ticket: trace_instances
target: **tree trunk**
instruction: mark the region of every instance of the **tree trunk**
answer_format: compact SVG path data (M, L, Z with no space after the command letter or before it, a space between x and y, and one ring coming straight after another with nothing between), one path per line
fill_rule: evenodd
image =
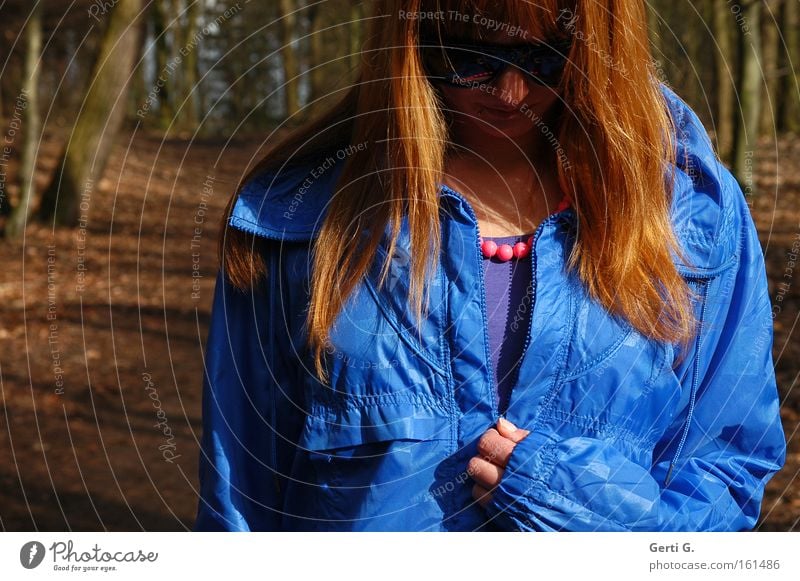
M351 29L350 38L350 58L351 70L355 71L359 68L360 64L363 34L363 6L360 0L352 0L350 15L350 25ZM354 78L351 74L351 80Z
M118 0L108 16L108 25L101 42L99 54L84 101L67 145L66 151L43 198L40 213L42 219L54 218L57 224L72 225L77 222L79 204L83 196L91 196L96 181L101 177L111 152L114 140L124 120L128 84L135 60L140 26L131 26L140 12L141 0Z
M279 0L278 6L279 10L281 38L281 53L283 62L285 111L287 118L293 117L299 110L299 99L298 88L299 70L295 47L293 43L293 37L297 22L293 0Z
M763 70L765 85L761 110L760 133L764 135L777 135L776 125L778 102L778 93L780 84L779 73L779 53L780 43L778 23L776 16L780 9L781 0L766 0L767 9L763 24Z
M172 122L174 116L172 88L174 84L169 67L170 55L169 28L170 0L155 0L152 12L156 50L156 63L155 84L157 88L158 106L158 124L163 129L167 129Z
M784 4L782 17L784 38L786 43L787 55L786 61L787 73L783 81L781 116L781 129L796 134L800 133L800 31L800 19L798 15L800 9L798 0L786 0Z
M734 130L734 93L736 61L734 55L731 30L732 16L726 0L714 0L713 20L712 24L714 37L718 46L715 52L716 104L716 112L714 123L718 153L721 159L730 164L733 144Z
M308 14L310 22L309 41L309 56L311 91L311 101L316 103L316 101L324 96L325 82L325 74L329 67L326 62L325 48L325 44L323 36L328 36L321 30L324 28L323 5L317 4L308 8ZM313 106L316 110L317 105Z
M650 42L653 59L660 62L662 58L660 42L659 15L655 4L648 2L646 6L648 23L648 34Z
M685 54L686 65L690 65L696 70L691 74L684 76L685 87L680 95L696 106L704 101L705 95L703 89L702 70L696 63L701 61L702 53L707 50L700 31L700 22L702 22L702 5L698 5L694 10L689 10L689 3L680 3L680 12L683 19L678 28L681 47Z
M183 129L187 131L193 131L197 129L199 116L198 107L198 55L201 39L197 38L199 21L202 16L202 0L188 0L189 4L186 11L187 21L184 38L185 42L181 46L183 61L183 89L184 101L182 107L181 124Z
M150 22L144 17L140 23L140 32L138 38L138 44L136 50L137 56L131 76L130 88L128 92L128 96L129 108L127 113L135 123L141 110L143 111L145 107L149 109L148 101L150 86L145 72L147 68L148 59L143 57L149 40L150 30Z
M24 80L25 85L23 89L26 102L23 130L24 134L18 180L21 187L21 193L19 203L9 218L5 233L8 238L17 238L23 233L34 203L36 154L39 141L41 124L39 112L39 80L41 69L39 61L41 55L42 37L42 2L35 2L31 9L26 31L26 48Z
M761 0L752 0L744 6L744 18L740 26L739 39L741 50L741 81L740 90L741 114L737 128L734 154L733 171L740 183L746 195L755 194L753 171L754 156L757 146L760 112L760 103L762 91L760 22L762 4Z

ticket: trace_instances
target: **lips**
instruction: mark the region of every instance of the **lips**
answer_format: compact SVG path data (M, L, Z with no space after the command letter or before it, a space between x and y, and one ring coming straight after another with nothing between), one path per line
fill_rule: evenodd
M482 107L478 114L490 119L501 121L514 119L517 117L518 113L517 109L500 109L488 107Z
M495 107L483 106L482 108L490 112L497 114L510 114L515 112L518 110L515 108L499 108Z

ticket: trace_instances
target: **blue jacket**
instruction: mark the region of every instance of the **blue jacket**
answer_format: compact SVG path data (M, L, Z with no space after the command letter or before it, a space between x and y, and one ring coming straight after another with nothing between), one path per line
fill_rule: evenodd
M201 492L195 530L388 530L449 531L491 530L580 531L635 530L743 530L755 526L765 483L784 463L785 447L772 359L772 317L762 252L745 198L733 177L719 162L696 115L668 89L664 90L678 129L678 170L672 209L675 230L696 270L675 262L700 299L694 304L702 329L686 354L675 345L650 340L604 310L563 266L574 241L576 215L571 208L550 216L536 229L533 253L535 295L527 343L506 418L532 433L516 446L488 510L473 502L467 466L480 436L499 419L486 331L486 313L476 216L465 198L449 188L441 187L443 252L431 290L430 312L417 330L406 302L409 258L408 232L404 225L387 283L379 291L375 281L386 250L381 246L373 269L345 306L333 330L327 356L330 386L315 381L303 329L308 297L310 245L320 227L332 187L343 165L334 153L317 168L298 168L253 178L239 195L229 225L265 238L269 280L250 292L235 291L221 275L218 280L206 353L200 469Z

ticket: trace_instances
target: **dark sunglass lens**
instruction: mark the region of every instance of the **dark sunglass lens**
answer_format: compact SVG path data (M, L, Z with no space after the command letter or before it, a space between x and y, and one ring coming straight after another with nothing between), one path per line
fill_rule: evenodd
M495 59L476 50L471 48L446 46L448 47L428 47L423 49L422 54L424 63L429 76L459 85L469 83L482 82L490 79L500 66Z
M558 83L563 72L565 62L562 60L546 60L535 64L528 68L528 73L534 77L540 83L548 85L553 85Z
M530 75L531 79L540 84L547 85L558 85L565 63L569 45L558 42L551 45L539 45L513 48L487 44L470 44L423 47L422 56L427 73L431 78L462 86L473 86L477 83L488 83L503 69L508 66L513 66Z

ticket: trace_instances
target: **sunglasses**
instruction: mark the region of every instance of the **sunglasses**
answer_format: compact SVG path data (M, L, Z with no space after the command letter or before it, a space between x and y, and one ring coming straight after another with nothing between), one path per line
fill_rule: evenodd
M420 52L426 73L431 80L444 82L454 86L468 88L479 84L492 82L507 66L514 66L540 85L555 86L559 83L571 44L570 40L565 40L542 44L501 45L486 43L456 43L420 45Z

